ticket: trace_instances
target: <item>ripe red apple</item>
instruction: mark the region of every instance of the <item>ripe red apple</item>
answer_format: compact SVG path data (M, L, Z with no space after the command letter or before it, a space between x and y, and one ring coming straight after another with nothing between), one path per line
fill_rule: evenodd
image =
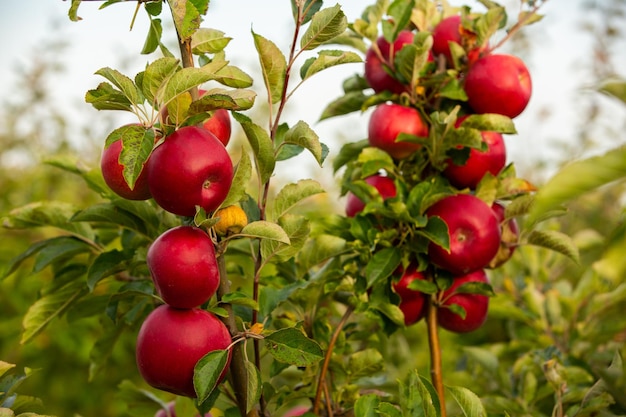
M472 45L473 41L471 38L476 36L474 34L465 30L462 25L461 15L452 15L441 20L435 27L432 32L433 42L432 50L434 55L438 55L443 54L450 65L453 61L450 46L450 42L454 42L464 48L467 48L467 57L470 64L476 61L484 51L486 47Z
M152 195L157 204L169 212L182 216L195 216L197 205L209 212L215 211L225 199L231 186L233 175L233 166L230 157L223 144L211 133L202 127L188 126L179 129L165 139L153 152L147 166L149 188Z
M365 182L376 188L383 199L391 198L396 196L396 188L393 180L388 177L376 174L366 178ZM353 217L364 209L365 203L352 193L348 192L346 199L346 215L349 217Z
M428 136L428 126L424 121L419 112L413 108L394 103L384 103L377 106L370 116L368 127L368 140L370 145L381 149L385 151L391 156L396 159L405 159L421 148L421 145L408 142L396 142L396 138L401 133L422 137Z
M175 411L175 401L172 401L167 403L167 412L166 410L162 408L158 410L154 416L155 417L177 417L177 415ZM207 413L203 415L205 416L203 417L212 417L212 413ZM196 417L200 417L199 414L196 414Z
M151 194L149 189L147 177L147 170L144 164L144 168L136 181L133 189L130 188L123 177L123 171L124 167L119 161L120 154L122 151L123 145L121 140L117 140L109 146L104 148L101 157L101 171L106 184L110 189L118 195L126 199L133 200L145 200L151 198Z
M424 317L426 312L426 303L428 295L418 291L408 288L409 284L415 280L422 280L426 279L425 275L421 272L418 272L415 265L410 265L402 274L398 282L392 284L394 290L399 296L401 300L399 306L404 315L405 326L408 326L416 323Z
M489 268L496 268L503 264L511 258L517 246L520 232L518 223L515 218L505 219L505 207L500 203L494 201L492 208L501 227L501 238L500 247L497 253L489 264Z
M481 134L483 143L488 147L485 151L474 148L470 149L469 156L464 165L456 165L450 158L447 162L447 166L443 172L443 174L450 182L455 187L460 189L467 188L475 189L478 184L487 172L497 176L504 167L506 163L506 152L505 143L503 137L500 133L488 131L483 131ZM457 127L458 127L467 116L462 116L457 121Z
M209 300L215 293L219 285L220 277L213 242L209 236L201 229L190 226L179 226L168 230L157 238L149 247L146 261L156 288L165 303L177 308L191 308L199 306Z
M387 90L397 94L405 92L408 87L392 76L385 68L389 69L389 65L393 66L393 61L396 53L406 44L413 43L414 33L408 30L403 30L398 35L395 41L391 44L382 36L377 39L376 43L381 56L379 56L374 48L370 47L366 53L365 62L364 76L369 85L377 93Z
M213 111L212 115L202 123L202 126L210 132L214 134L223 144L225 146L228 144L231 136L231 128L232 130L230 115L228 111L224 109L218 109Z
M458 333L464 333L476 330L482 326L486 320L488 311L489 301L489 297L481 294L459 293L456 292L461 285L471 282L478 282L489 283L486 273L482 270L478 270L463 276L455 277L451 286L444 291L442 298L443 301L442 306L437 309L438 322L441 327L447 330ZM456 304L462 307L465 311L465 319L445 306Z
M308 406L300 405L301 406L296 406L288 410L283 416L284 417L296 417L301 416L312 409Z
M429 243L428 252L430 261L437 266L456 275L463 275L483 268L488 265L499 249L501 236L500 226L495 214L489 205L477 197L469 194L459 194L445 197L428 208L426 212L427 216L438 216L447 224L449 236L450 250L448 251L433 242Z
M146 318L139 331L136 346L136 360L139 371L146 382L152 387L179 395L196 398L193 382L194 368L199 359L210 352L227 348L231 342L230 334L224 324L208 311L196 308L192 309L177 309L167 305L161 305L153 310Z
M492 113L501 114L513 118L519 115L526 107L530 99L532 90L532 84L529 72L523 61L516 56L501 54L495 54L480 58L469 68L465 78L464 88L467 95L469 104L476 113Z

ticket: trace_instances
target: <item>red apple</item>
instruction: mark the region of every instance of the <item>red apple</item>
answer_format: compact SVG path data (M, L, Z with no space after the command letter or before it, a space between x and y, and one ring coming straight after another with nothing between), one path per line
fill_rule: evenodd
M410 289L408 288L409 284L415 280L422 280L426 279L425 275L421 272L418 272L415 265L411 265L403 273L399 281L392 285L394 290L399 296L401 300L399 306L404 315L405 326L408 326L416 323L424 317L426 312L426 303L428 295L416 290Z
M376 188L383 199L391 198L396 196L396 188L394 182L391 178L376 174L365 179L366 183ZM365 203L352 193L350 191L347 195L346 204L346 215L349 217L353 217L364 209Z
M206 310L196 308L192 309L177 309L164 304L153 310L146 318L139 331L136 346L136 360L139 371L146 382L152 387L179 395L196 398L193 382L194 367L200 358L213 351L225 349L231 344L231 337L225 325L217 318Z
M380 57L373 47L370 47L366 53L364 76L369 85L377 93L388 90L394 93L399 94L407 90L407 86L402 83L391 75L385 68L389 69L389 66L393 66L393 61L396 54L404 45L413 43L414 33L408 30L403 30L398 35L395 41L391 44L382 36L378 38L376 42L380 55Z
M385 103L377 106L370 116L368 127L368 140L370 145L381 149L385 151L391 156L396 159L405 159L421 148L421 145L408 142L396 142L398 135L403 133L420 137L424 137L428 136L428 126L425 122L420 114L416 109L398 104L392 103Z
M520 233L519 226L515 218L505 219L505 207L500 203L494 201L492 208L501 227L501 238L500 247L497 253L489 264L489 268L496 268L510 259L514 252L518 244L519 235Z
M202 126L210 132L214 134L223 144L225 146L228 144L231 136L231 122L230 115L228 111L224 109L218 109L213 111L212 115L202 123Z
M177 415L175 411L175 401L172 401L167 403L167 412L166 410L162 408L158 410L154 416L155 417L177 417ZM203 415L205 416L203 417L212 417L212 413L207 413ZM196 414L196 417L199 417L199 414Z
M504 139L500 133L488 131L483 131L481 134L483 143L488 147L485 151L474 148L470 149L469 157L463 165L456 165L450 158L447 162L447 166L443 172L443 174L450 182L453 186L461 189L466 188L475 189L478 184L487 172L497 176L504 167L506 163L506 151ZM458 127L467 116L463 116L456 121Z
M431 262L437 266L456 275L463 275L483 268L488 265L499 249L501 236L500 226L495 214L489 205L477 197L467 194L459 194L445 197L437 202L427 209L426 213L429 217L438 216L447 224L449 236L449 251L432 242L428 246L428 255Z
M296 406L288 410L283 416L284 417L296 417L301 416L312 409L308 406L300 405L301 406Z
M489 297L481 294L461 293L457 293L457 289L463 284L471 282L476 282L489 283L486 273L482 270L478 270L463 276L455 277L451 286L444 291L442 298L442 305L437 310L437 316L439 325L443 328L450 331L458 333L464 333L476 330L482 326L486 320L488 311L489 301ZM465 311L465 318L446 307L454 304L461 306Z
M147 170L145 166L136 181L133 189L130 188L123 177L123 172L124 166L118 161L123 147L122 140L117 140L109 146L104 148L101 157L101 171L106 184L110 189L118 195L126 199L133 200L145 200L151 198L151 194L149 189L147 177Z
M157 204L169 212L182 216L195 216L197 205L209 212L215 211L225 199L231 186L233 175L233 166L229 155L224 146L214 135L203 128L195 126L188 126L179 129L165 139L153 152L147 166L149 188L152 195Z
M529 72L523 61L516 56L501 54L495 54L480 58L469 68L465 78L464 88L467 95L469 104L476 113L492 113L501 114L513 118L519 115L526 107L530 99L532 90L532 84Z
M462 20L460 15L454 15L442 19L435 27L432 32L433 42L432 50L434 55L444 55L449 65L451 65L453 60L450 48L450 42L453 42L466 49L468 61L471 64L477 60L484 51L486 47L474 45L475 34L464 29L462 25Z
M146 261L156 288L165 303L177 308L191 308L199 306L209 300L215 293L219 285L220 277L213 242L209 236L201 229L190 226L179 226L168 230L157 238L149 247Z

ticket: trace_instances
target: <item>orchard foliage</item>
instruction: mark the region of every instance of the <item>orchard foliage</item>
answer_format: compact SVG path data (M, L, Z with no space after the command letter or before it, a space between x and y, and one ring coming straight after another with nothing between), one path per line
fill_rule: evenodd
M550 416L620 415L626 412L624 350L625 265L621 251L626 234L622 218L610 226L586 224L566 231L569 209L577 201L626 176L624 148L565 166L540 188L517 175L514 162L480 175L478 181L462 187L446 176L449 164L464 166L476 152L488 152L485 134L514 135L517 110L479 110L485 97L472 97L464 82L481 59L502 55L497 49L524 26L540 21L542 1L525 1L515 18L496 2L483 1L481 11L423 0L375 1L350 23L339 5L327 6L316 0L292 0L293 34L291 49L282 52L273 41L252 30L250 40L257 52L261 78L254 79L228 60L229 33L201 26L204 14L210 13L208 0L136 2L149 15L151 26L141 52L162 54L135 75L106 67L95 71L104 80L85 94L85 101L97 110L132 112L138 122L114 128L102 141L103 155L118 145L110 173L102 167L86 168L76 160L53 158L47 163L79 178L97 202L78 206L62 201L35 201L7 212L2 225L14 231L45 228L47 233L2 267L3 280L30 268L33 275L51 274L22 320L21 344L33 343L58 319L93 319L103 323L89 357L89 380L102 378L114 355L137 355L139 369L127 369L115 389L127 415L146 416L174 407L176 415L276 416L299 408L304 415L405 416L487 415ZM351 64L357 73L343 82L343 94L319 111L321 120L371 109L368 136L335 150L322 143L307 119L286 124L282 117L292 96L317 73ZM276 188L273 177L287 174L290 159L306 151L323 168L329 155L349 207L328 209L318 198L326 192L316 179L304 179ZM0 415L18 415L42 408L37 399L20 393L20 385L33 371L0 361ZM226 109L247 139L240 150L210 132L207 121ZM163 24L172 15L181 58L165 46ZM599 90L626 103L625 82L610 80ZM453 21L452 43L435 40L438 23ZM185 317L201 315L192 325L199 342L179 350L189 339ZM186 238L162 243L182 229L202 242L190 249ZM216 185L225 187L217 198L193 199ZM149 193L137 198L128 193L147 180ZM489 245L466 241L490 229ZM80 0L72 0L68 17L78 21ZM531 90L512 90L524 108ZM268 107L267 120L256 120L255 106ZM454 257L457 250L469 251L472 264ZM376 116L378 109L402 108L402 112ZM461 200L463 204L440 211L442 203ZM105 179L115 174L123 193ZM371 71L378 71L379 86L373 85ZM513 68L528 76L515 58ZM262 97L251 87L262 85ZM408 117L417 128L408 131ZM479 211L471 226L466 221Z

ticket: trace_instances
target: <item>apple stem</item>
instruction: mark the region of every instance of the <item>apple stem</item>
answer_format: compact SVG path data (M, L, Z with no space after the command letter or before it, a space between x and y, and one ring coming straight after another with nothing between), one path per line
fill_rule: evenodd
M441 348L438 330L437 309L436 300L437 294L434 294L427 299L427 313L426 320L431 364L430 368L431 380L438 394L441 410L440 417L447 417L445 398L445 394L443 380L442 365Z
M330 400L326 384L326 376L330 363L334 347L341 332L347 321L354 310L354 307L348 306L336 328L329 342L322 367L320 371L313 408L313 414L318 415L321 404L321 397L324 390L327 394L327 408L332 411L330 404Z
M245 359L243 349L244 343L237 343L232 346L231 354L230 373L231 384L237 400L237 405L242 416L246 416L247 400L247 372L245 366ZM230 292L230 283L227 277L225 258L220 250L217 259L220 277L220 283L216 294L217 300L221 302L222 297ZM233 337L239 333L236 321L236 317L230 303L220 303L221 307L229 314L225 317L221 318L224 323Z

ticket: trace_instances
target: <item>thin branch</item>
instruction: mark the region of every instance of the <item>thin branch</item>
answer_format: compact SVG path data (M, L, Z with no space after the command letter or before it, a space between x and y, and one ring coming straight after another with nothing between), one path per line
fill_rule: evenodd
M427 299L427 317L426 317L428 337L430 356L430 366L431 380L438 394L441 410L440 417L447 417L444 386L443 382L442 365L441 349L438 331L436 296L434 293L432 296Z

